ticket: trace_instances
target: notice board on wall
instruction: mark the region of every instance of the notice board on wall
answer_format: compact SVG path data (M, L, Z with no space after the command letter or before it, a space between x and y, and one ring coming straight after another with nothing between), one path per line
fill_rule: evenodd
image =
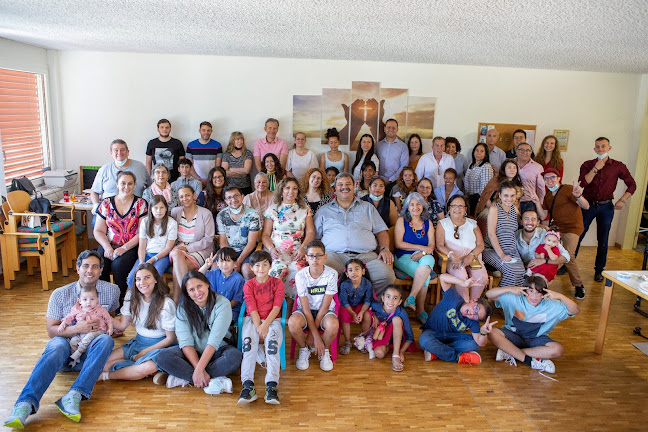
M496 123L480 122L478 129L478 142L486 143L486 135L489 130L495 128L499 133L499 140L496 145L506 152L513 147L512 137L515 130L520 129L524 130L527 134L527 138L526 142L530 144L533 149L535 149L535 143L536 125L520 124L504 124Z

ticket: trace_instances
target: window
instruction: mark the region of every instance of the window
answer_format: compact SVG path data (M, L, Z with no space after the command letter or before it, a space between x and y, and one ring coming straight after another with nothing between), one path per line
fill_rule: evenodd
M31 179L42 176L44 167L50 166L50 150L47 124L45 90L45 75L4 69L0 69L0 137L2 141L2 155L4 163L5 183L10 184L12 179L25 175Z

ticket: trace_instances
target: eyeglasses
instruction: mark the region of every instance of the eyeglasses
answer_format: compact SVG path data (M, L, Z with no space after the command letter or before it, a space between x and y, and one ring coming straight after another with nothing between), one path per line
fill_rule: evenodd
M325 254L307 254L306 256L308 259L317 260L325 256L323 255Z
M459 230L459 226L454 226L454 237L455 239L459 239L460 237L458 230Z
M452 204L448 207L457 208L465 208L466 206L467 205L456 204Z
M550 176L546 176L545 175L544 180L554 180L558 178L558 176L554 175Z
M522 153L530 153L533 151L530 149L523 149L519 148L515 151Z

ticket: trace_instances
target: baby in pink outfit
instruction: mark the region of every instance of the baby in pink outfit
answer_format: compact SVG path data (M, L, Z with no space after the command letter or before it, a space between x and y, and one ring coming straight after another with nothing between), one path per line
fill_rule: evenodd
M78 334L70 338L70 345L72 350L71 359L69 366L73 367L78 363L81 356L85 352L92 341L98 336L105 333L111 335L113 332L113 327L112 318L104 307L99 302L98 293L95 287L83 287L80 292L78 301L72 308L70 312L62 321L58 329L61 332L75 321L83 320L85 321L98 320L100 324L97 330L84 334Z

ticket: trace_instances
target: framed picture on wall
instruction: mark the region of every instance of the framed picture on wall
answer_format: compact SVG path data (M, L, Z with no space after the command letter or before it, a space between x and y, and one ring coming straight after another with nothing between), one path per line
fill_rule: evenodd
M558 142L559 148L561 152L566 152L568 147L569 133L571 132L568 130L554 130L554 136L556 136Z

